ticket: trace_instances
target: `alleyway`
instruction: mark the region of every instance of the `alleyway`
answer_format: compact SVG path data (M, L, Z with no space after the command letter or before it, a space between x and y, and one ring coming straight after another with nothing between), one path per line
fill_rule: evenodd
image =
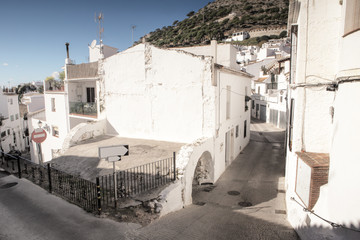
M161 240L178 239L190 240L197 239L229 240L234 239L298 239L297 235L286 220L285 204L283 183L284 169L283 143L284 132L264 123L256 122L251 125L251 141L244 151L231 164L214 186L210 185L202 186L193 191L193 204L180 211L166 216L145 227L136 224L120 223L105 219L100 219L65 201L48 193L24 179L20 179L0 172L0 239L5 240L80 239L153 239ZM14 186L7 188L7 183L18 183Z
M214 186L204 186L197 190L193 200L194 204L178 212L166 216L144 228L140 229L139 234L133 239L227 239L298 239L297 235L286 220L285 203L285 196L283 182L285 162L283 152L283 146L284 132L267 124L259 122L254 122L251 126L251 141L244 151L232 163Z

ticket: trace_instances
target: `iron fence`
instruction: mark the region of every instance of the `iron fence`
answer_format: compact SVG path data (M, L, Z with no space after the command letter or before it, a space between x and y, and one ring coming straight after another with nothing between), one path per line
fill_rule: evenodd
M173 158L165 159L117 172L116 173L99 177L98 182L99 180L101 191L101 204L103 209L115 207L117 206L117 198L120 201L125 198L132 197L136 195L164 185L176 179L176 174L175 153ZM115 187L116 188L116 199L115 197Z
M1 155L0 163L0 167L6 171L21 178L25 178L53 194L81 207L86 211L99 213L104 209L117 208L117 198L120 202L122 200L164 185L172 181L176 180L176 165L175 152L172 158L165 159L117 172L113 174L97 177L95 183L61 171L50 166L50 164L44 165L37 164L19 156L14 156L0 151Z
M53 194L81 207L85 210L90 212L94 212L98 210L97 205L97 193L96 184L81 178L65 173L50 166L50 164L44 165L37 164L19 156L15 156L1 152L1 156L0 167L12 174L16 175L20 178L25 178Z

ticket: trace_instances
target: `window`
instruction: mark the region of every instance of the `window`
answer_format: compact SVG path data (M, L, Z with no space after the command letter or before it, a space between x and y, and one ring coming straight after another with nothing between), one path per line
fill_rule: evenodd
M290 69L290 84L295 83L296 66L297 50L298 25L292 25L291 30L291 50Z
M52 112L55 112L56 110L55 102L55 98L51 98L51 108Z
M260 94L260 86L258 86L258 94Z
M226 90L227 93L226 98L227 96L226 105L226 119L230 119L231 102L231 86L227 86L226 88L227 92Z
M10 118L11 121L14 121L14 115L11 115Z
M292 146L293 132L293 128L294 112L294 99L291 99L290 108L290 110L289 115L290 113L289 120L289 150L292 151Z
M245 120L244 123L244 138L246 138L247 134L247 120Z
M345 18L344 33L344 37L350 34L359 30L360 30L360 0L347 0L346 3Z
M253 99L252 101L252 109L256 108L255 107L255 103Z
M17 113L15 116L16 121L17 120L19 119L19 115Z
M239 136L239 125L236 126L236 130L235 134L236 138Z
M6 131L2 131L4 132L1 132L1 138L4 138L6 135Z
M13 103L13 99L11 98L9 100L11 106Z
M10 129L7 130L7 135L10 135Z
M55 137L59 137L59 131L57 126L52 126L52 135Z
M91 103L95 102L95 89L92 87L88 88L86 88L87 92L87 102L90 103Z

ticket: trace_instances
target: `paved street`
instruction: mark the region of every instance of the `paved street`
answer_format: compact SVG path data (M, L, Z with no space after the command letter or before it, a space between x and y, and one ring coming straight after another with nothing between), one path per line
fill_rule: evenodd
M284 170L283 142L284 132L267 124L256 122L251 125L251 136L252 140L242 153L233 162L214 186L208 185L195 189L193 196L194 204L182 210L164 217L145 227L135 224L120 223L105 219L100 219L65 201L49 194L44 190L23 179L18 179L0 172L0 240L25 240L90 239L213 239L298 239L297 235L286 220L285 204L283 184ZM6 188L6 183L19 183L11 188Z
M251 125L251 141L242 154L238 156L214 186L205 186L197 192L193 200L195 204L175 213L166 216L144 228L140 229L139 234L134 239L228 239L298 239L297 235L286 220L284 187L283 185L285 161L284 163L283 146L284 132L265 123L256 122Z

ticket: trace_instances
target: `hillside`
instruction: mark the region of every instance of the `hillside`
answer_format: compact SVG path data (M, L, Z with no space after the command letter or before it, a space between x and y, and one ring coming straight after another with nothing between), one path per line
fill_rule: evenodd
M234 32L245 30L246 31L258 29L286 26L287 22L289 0L217 0L208 4L197 12L192 11L187 14L187 18L182 21L175 20L172 26L165 26L161 29L157 29L145 36L146 41L158 46L169 47L195 45L205 43L212 39L222 40Z

